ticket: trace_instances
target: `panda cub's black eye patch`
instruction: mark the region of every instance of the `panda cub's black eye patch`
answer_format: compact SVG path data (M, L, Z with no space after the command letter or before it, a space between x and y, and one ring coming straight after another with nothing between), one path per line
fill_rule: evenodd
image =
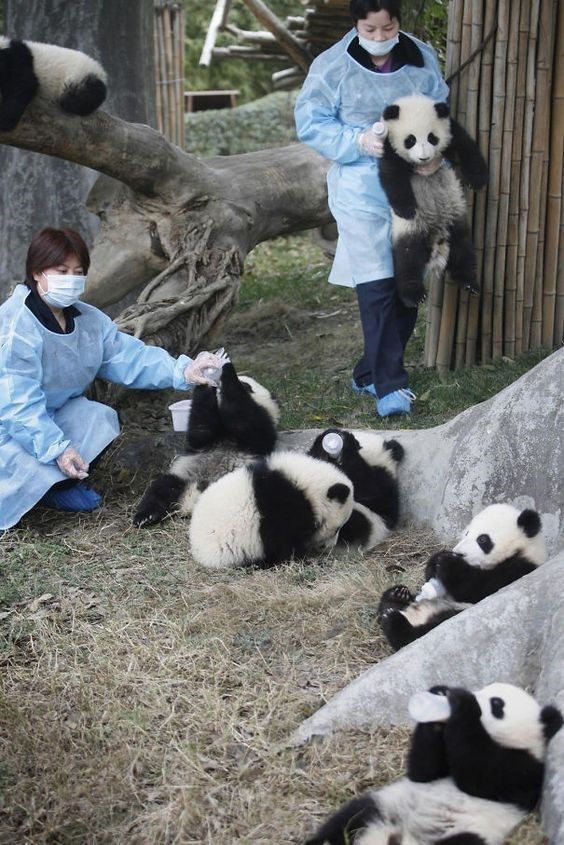
M482 550L486 554L490 553L494 545L489 535L486 534L482 534L478 536L476 541L478 545Z
M406 137L404 141L404 145L406 149L410 149L415 145L416 141L416 137L412 134L411 134Z
M502 698L496 697L490 698L490 706L491 712L494 717L501 720L504 716L504 709L505 703Z
M439 143L439 138L432 132L430 132L427 139L429 143L435 146Z

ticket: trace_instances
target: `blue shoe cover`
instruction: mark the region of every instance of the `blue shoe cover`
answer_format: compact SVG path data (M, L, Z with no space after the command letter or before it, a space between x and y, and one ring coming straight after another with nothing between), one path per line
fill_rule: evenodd
M42 505L60 510L74 512L89 512L99 508L102 502L102 497L96 492L81 482L71 487L63 489L50 489L41 500Z
M373 397L377 398L376 390L373 384L369 384L361 386L357 384L353 377L352 384L352 388L353 392L360 394L367 394Z
M380 417L385 417L398 414L409 414L411 410L411 404L416 397L409 388L403 388L392 392L377 400L376 407L378 413Z

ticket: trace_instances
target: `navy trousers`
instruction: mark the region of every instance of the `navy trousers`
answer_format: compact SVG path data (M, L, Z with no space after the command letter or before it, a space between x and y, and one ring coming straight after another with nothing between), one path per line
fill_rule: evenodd
M358 284L356 290L364 339L364 354L354 367L353 378L359 386L374 384L378 397L382 397L398 389L408 387L408 375L403 364L403 356L405 348L415 326L417 315L417 308L408 308L401 301L397 295L394 277Z

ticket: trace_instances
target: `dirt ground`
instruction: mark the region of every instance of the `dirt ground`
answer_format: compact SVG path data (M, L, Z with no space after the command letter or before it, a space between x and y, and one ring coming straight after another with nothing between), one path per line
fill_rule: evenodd
M146 483L160 467L116 465L111 450L102 463L95 485L104 495L104 508L90 515L68 515L37 508L0 541L0 618L2 674L0 700L0 843L52 843L205 844L300 843L328 812L366 787L383 784L401 774L409 733L408 727L347 732L297 748L288 743L295 728L356 676L390 653L379 632L374 613L380 594L390 583L420 584L424 560L438 547L432 535L407 525L368 554L333 553L266 571L209 572L200 570L189 557L185 521L174 518L152 529L135 530L130 520ZM248 370L257 342L255 324L263 328L261 370L315 363L319 318L277 310L266 335L264 314L230 326L230 352ZM167 394L132 394L123 407L124 439L152 430L155 437L169 428ZM322 331L341 347L359 342L351 333L352 312L325 317ZM544 841L534 817L510 840L513 845L541 845ZM277 334L285 332L291 342L281 363ZM339 422L355 425L354 413L341 412Z

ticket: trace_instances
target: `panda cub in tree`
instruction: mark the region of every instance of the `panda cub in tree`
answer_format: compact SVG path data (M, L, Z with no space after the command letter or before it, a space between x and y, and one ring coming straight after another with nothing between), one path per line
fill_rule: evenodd
M342 806L305 845L473 845L501 845L512 831L537 804L541 795L546 745L562 726L561 712L552 705L541 707L531 695L510 684L494 683L475 693L460 688L432 687L433 697L446 696L445 715L434 721L425 721L414 712L410 701L410 711L418 723L413 732L407 762L407 776L378 790L371 790Z
M508 504L495 504L487 507L476 516L465 530L460 541L452 551L440 551L429 559L425 571L426 583L418 597L402 584L384 591L378 609L378 617L384 633L394 649L399 649L468 607L534 570L546 560L546 550L541 531L541 520L537 511L530 509L519 510Z
M106 95L107 74L99 63L82 52L58 46L28 41L11 40L0 36L0 131L5 132L15 128L28 104L36 95L55 103L65 112L82 116L89 115L104 102Z
M340 530L350 517L353 505L352 483L340 470L330 464L300 453L280 451L235 470L219 479L204 491L195 504L189 529L189 538L193 558L202 565L211 568L225 568L245 566L269 567L290 559L332 548L335 544Z
M467 215L467 209L462 186L453 166L459 170L464 184L476 190L485 187L487 180L487 165L477 145L464 129L450 117L447 103L437 103L424 95L411 95L399 99L384 110L382 117L388 132L379 166L380 181L392 208L392 233L395 275L399 296L408 307L415 307L427 296L423 282L429 265L434 264L447 272L460 287L477 294L480 290L476 273L476 262Z
M353 511L350 518L339 533L339 543L368 550L384 540L397 525L399 517L399 487L397 479L398 466L404 455L404 449L397 440L385 440L379 435L368 432L359 432L355 435L348 431L334 428L325 431L316 438L309 452L311 456L332 463L341 469L353 483L354 493ZM337 443L337 449L328 448L326 444Z
M140 527L159 522L171 513L179 511L184 517L190 514L200 493L211 483L255 456L266 456L275 448L280 411L278 404L267 389L250 377L238 376L232 362L223 364L218 387L199 385L194 388L184 450L184 454L175 458L167 472L161 475L149 486L136 511L132 522Z

